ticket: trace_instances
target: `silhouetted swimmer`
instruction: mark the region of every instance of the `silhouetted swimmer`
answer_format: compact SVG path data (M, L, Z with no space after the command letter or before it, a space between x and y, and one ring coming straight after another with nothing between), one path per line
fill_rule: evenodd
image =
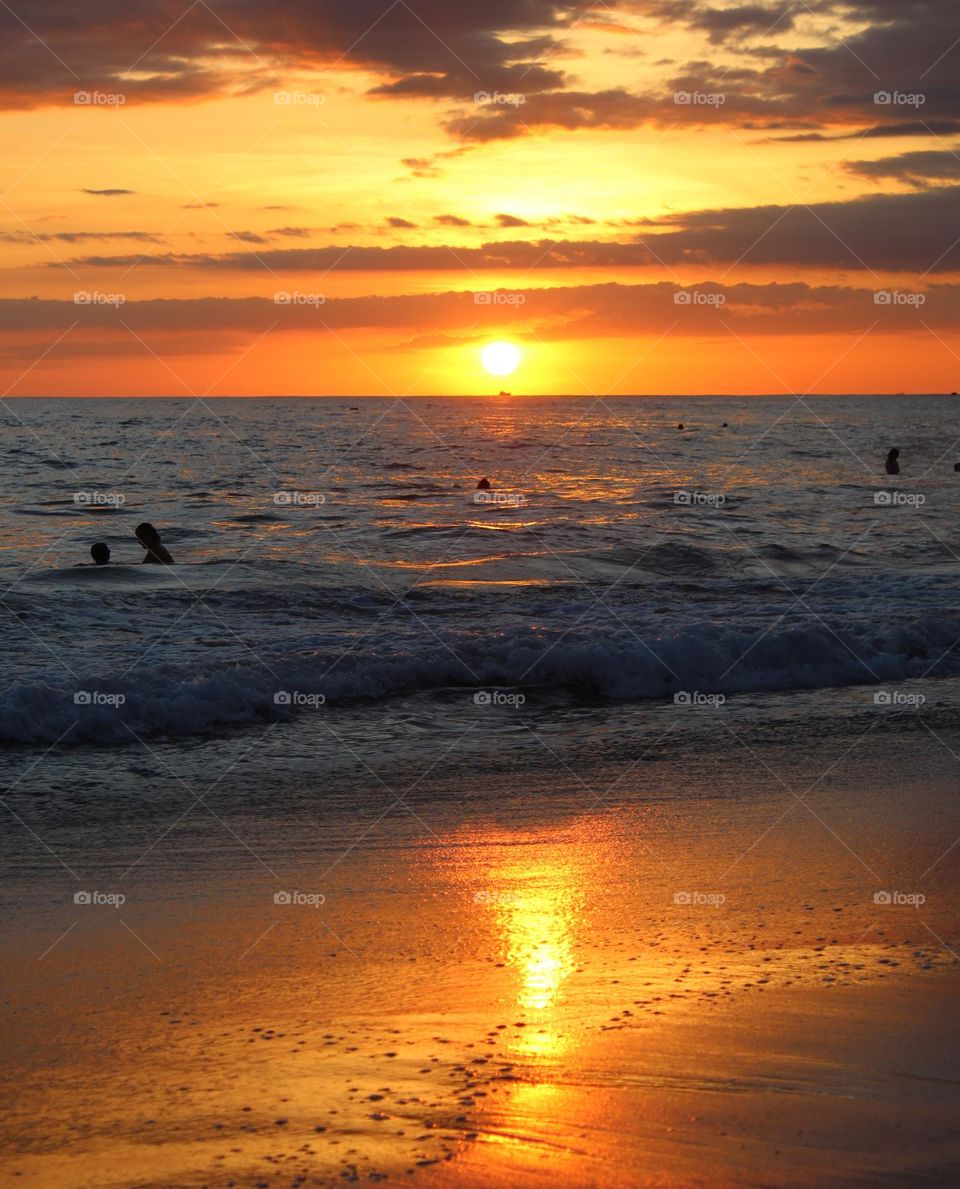
M887 474L895 475L900 473L900 468L898 460L899 456L899 450L893 447L889 452L885 464L885 470Z
M107 544L103 542L98 542L91 546L90 553L92 559L95 565L107 565L110 561L110 550Z
M953 468L955 472L960 472L960 462L958 462L954 464L954 468Z
M722 428L726 428L728 427L728 423L726 421L722 423Z
M683 430L684 428L684 424L682 423L678 423L677 428L679 430Z
M135 533L138 540L147 552L143 560L143 564L174 564L174 559L162 544L160 535L151 523L145 522L137 526Z
M488 478L484 477L479 480L477 484L477 490L491 490L491 484Z

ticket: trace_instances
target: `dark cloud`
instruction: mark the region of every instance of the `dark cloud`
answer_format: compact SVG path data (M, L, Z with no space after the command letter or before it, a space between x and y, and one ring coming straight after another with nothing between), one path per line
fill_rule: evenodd
M433 221L441 225L448 226L466 227L471 225L470 220L451 214L444 214L442 215L434 216Z
M385 222L389 227L399 229L414 229L416 224L402 217L388 217Z
M891 178L920 187L939 182L960 182L960 147L955 151L947 150L935 150L917 151L871 161L857 161L848 163L847 169L858 176L868 178Z
M15 244L30 244L38 241L43 242L57 241L68 243L81 243L89 241L118 240L127 240L153 244L161 244L165 242L164 238L155 234L142 231L99 231L47 232L35 233L27 231L0 232L0 241Z
M938 273L960 270L960 244L957 240L957 211L960 204L960 186L943 185L915 193L870 195L849 201L695 211L641 222L645 232L625 241L583 240L492 241L476 246L397 245L391 247L345 246L269 249L259 253L197 254L166 253L148 256L86 256L68 262L75 267L125 267L137 260L145 266L190 266L203 269L297 271L516 270L580 268L673 267L684 265L762 265L794 270L803 268ZM62 267L58 262L48 262L47 268Z
M88 195L110 197L131 195L136 192L130 189L116 188L94 189L86 188L82 188L80 192Z
M107 0L79 9L74 0L30 0L28 30L8 6L0 6L0 105L23 107L52 102L69 103L78 88L121 93L129 102L174 101L275 87L288 68L324 73L365 70L377 76L371 99L428 98L458 103L453 113L444 108L444 128L467 145L519 137L544 129L627 130L647 123L709 125L816 135L844 128L903 128L907 122L948 124L960 120L960 85L955 48L960 41L960 7L955 0L823 0L727 5L716 0L611 0L600 13L590 0L490 0L482 5L434 0L388 5L382 0L277 0L269 6L234 0L183 7L179 0ZM710 56L676 65L674 77L657 93L615 87L595 92L576 88L556 61L576 49L564 41L587 23L618 31L625 41L641 35L625 25L638 14L648 18L641 37L656 41L656 27L684 25L698 34ZM877 92L922 94L922 107L874 103ZM405 162L417 177L437 177L439 157L409 157ZM722 94L722 104L675 103L676 93ZM479 103L479 93L519 94L523 103Z
M811 4L745 5L727 9L717 4L666 1L653 9L658 16L706 32L709 40L739 54L735 63L704 58L681 65L662 92L635 92L622 89L594 92L542 88L518 105L500 104L453 116L444 126L462 140L483 142L525 136L542 128L626 130L647 123L666 125L727 125L747 130L794 131L794 138L831 139L828 130L844 127L873 130L874 135L920 135L923 124L952 128L960 119L960 78L954 65L960 46L960 6L953 0L924 0L911 5L894 0L812 0ZM801 21L815 15L825 29L819 42L797 34ZM841 36L833 30L846 17L863 27ZM791 42L789 50L777 43L788 30ZM676 96L694 97L677 103Z
M259 333L274 327L276 332L366 329L413 333L428 325L439 343L450 332L471 332L481 336L506 328L520 334L527 328L541 340L627 337L667 333L677 337L721 336L734 331L738 336L887 333L927 333L925 325L939 331L956 331L960 324L960 285L932 285L926 288L924 306L877 302L873 287L754 284L722 285L709 280L681 289L672 283L598 285L523 289L523 305L476 304L472 291L331 299L320 305L275 304L270 298L154 300L125 303L122 321L149 343L160 336ZM64 301L0 299L0 340L10 336L15 344L26 333L57 334L76 324L61 352L94 336L100 347L90 354L109 355L111 341L129 346L129 335L118 326L116 310Z
M554 47L554 37L571 27L593 6L588 0L488 0L482 5L436 0L417 0L416 5L386 4L380 0L276 0L269 5L230 0L186 6L178 0L98 0L98 4L79 8L74 0L30 0L25 27L9 6L0 6L0 102L20 108L46 102L70 103L77 90L122 94L127 101L147 102L236 93L275 84L284 67L350 70L367 69L382 76L374 94L468 98L479 90L513 90L524 79L528 88L563 85L563 73L542 63Z
M434 158L428 157L411 157L402 159L402 164L410 170L413 176L427 178L441 176L442 171L434 164Z
M695 27L705 30L712 42L717 44L735 38L759 34L763 36L790 31L793 27L796 15L803 15L805 9L795 3L766 6L757 4L715 9L701 6L695 9L690 23Z
M960 246L957 242L956 214L960 193L959 186L945 186L920 193L902 194L875 194L849 201L694 212L659 221L658 228L675 227L644 238L665 262L734 263L775 266L911 272L946 272L960 269Z
M835 134L829 134L821 132L805 132L783 137L772 137L763 143L808 143L850 140L889 139L908 137L951 136L960 133L960 120L931 120L886 124L851 130Z
M497 224L502 227L510 228L523 227L527 227L531 225L528 221L520 217L505 213L500 213L495 216Z
M571 130L589 128L613 130L634 128L647 121L666 118L671 112L675 120L681 118L672 100L664 95L654 97L635 95L620 88L601 92L559 91L525 96L523 104L490 104L468 114L455 116L444 124L449 132L465 140L481 142L525 136L537 129L556 128ZM702 119L702 112L697 112L697 117Z
M256 245L264 245L268 243L267 239L258 233L246 229L241 231L233 231L227 232L228 236L241 242Z

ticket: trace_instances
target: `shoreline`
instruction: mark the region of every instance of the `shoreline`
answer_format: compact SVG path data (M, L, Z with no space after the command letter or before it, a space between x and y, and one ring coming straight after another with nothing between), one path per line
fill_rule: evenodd
M767 740L720 756L695 748L641 761L511 768L509 757L470 796L463 767L409 771L399 801L370 777L328 787L314 779L295 804L246 803L234 791L178 821L186 806L147 821L151 852L118 884L127 856L103 820L97 827L107 853L64 851L93 889L127 888L125 904L75 906L71 878L48 867L17 882L3 936L9 1036L0 1088L10 1103L5 1180L58 1186L289 1185L400 1178L411 1184L727 1185L916 1184L958 1168L958 1151L945 1118L957 1100L948 1062L955 1059L957 856L947 832L955 817L954 732L914 732L910 746L874 731L862 750L844 736L802 752L794 742Z

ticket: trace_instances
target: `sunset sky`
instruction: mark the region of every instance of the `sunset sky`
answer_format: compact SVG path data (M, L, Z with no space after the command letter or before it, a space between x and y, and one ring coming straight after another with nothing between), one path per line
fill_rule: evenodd
M691 0L577 1L331 0L103 0L13 0L0 6L0 100L2 111L0 390L5 395L474 394L508 387L518 393L926 392L960 390L960 5L954 0L812 0L808 3L722 4ZM518 346L521 363L506 380L490 374L480 357L494 340Z

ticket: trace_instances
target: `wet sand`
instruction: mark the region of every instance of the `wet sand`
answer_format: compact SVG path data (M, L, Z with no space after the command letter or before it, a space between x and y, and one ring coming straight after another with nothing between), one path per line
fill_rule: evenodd
M352 846L334 858L314 853L307 821L285 822L230 819L243 841L224 868L211 862L201 881L175 874L191 834L173 831L127 884L126 904L76 906L50 874L34 883L5 932L4 1183L67 1186L286 1186L386 1180L428 1185L805 1185L949 1183L960 1171L957 1080L956 850L948 854L957 798L946 764L902 751L901 768L881 787L859 759L809 794L806 808L770 782L726 766L724 782L688 765L681 791L648 772L623 779L614 796L590 806L558 785L557 773L525 777L523 818L510 807L453 816L447 799L456 778L422 787L412 809L353 826ZM285 878L280 884L245 851L270 854ZM923 904L903 901L923 886Z

